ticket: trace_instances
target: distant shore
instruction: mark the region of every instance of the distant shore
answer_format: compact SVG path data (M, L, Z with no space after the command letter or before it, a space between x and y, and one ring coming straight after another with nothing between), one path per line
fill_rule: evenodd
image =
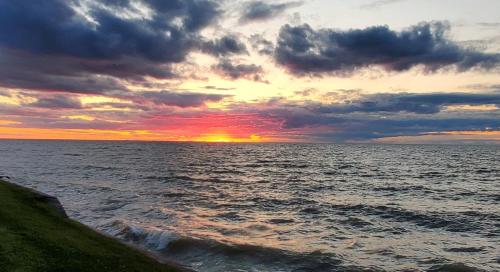
M165 261L150 253L128 245L89 228L80 223L67 218L64 209L56 198L45 194L10 183L4 178L0 178L0 198L3 202L0 206L0 266L7 271L118 271L122 272L131 271L160 271L164 272L191 271L175 264Z

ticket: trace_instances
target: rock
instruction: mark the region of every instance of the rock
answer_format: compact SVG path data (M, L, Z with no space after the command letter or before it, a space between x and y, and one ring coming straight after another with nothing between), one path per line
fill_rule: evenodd
M59 214L65 218L68 218L67 214L64 208L60 202L57 198L30 188L27 188L23 186L8 181L9 177L7 176L0 176L0 181L16 186L21 187L26 190L29 191L34 194L34 197L37 201L45 203L54 208Z
M68 218L67 214L64 208L60 202L56 197L52 196L33 190L32 190L35 194L35 200L43 202L54 208L59 214L65 218Z

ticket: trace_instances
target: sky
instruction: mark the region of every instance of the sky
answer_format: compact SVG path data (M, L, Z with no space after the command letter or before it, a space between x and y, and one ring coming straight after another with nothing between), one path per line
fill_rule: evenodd
M21 139L134 140L169 141L251 142L442 143L500 143L500 0L328 0L281 1L169 0L43 0L0 0L0 138Z

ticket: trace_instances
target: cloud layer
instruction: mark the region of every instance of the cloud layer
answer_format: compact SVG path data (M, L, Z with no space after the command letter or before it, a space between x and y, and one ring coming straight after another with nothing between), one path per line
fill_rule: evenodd
M500 93L483 93L479 94L459 93L436 93L426 94L404 93L395 94L387 94L365 95L359 98L339 103L320 103L312 101L301 103L281 99L272 101L244 109L252 112L256 111L262 116L280 121L284 129L301 131L310 137L320 141L338 141L363 140L406 135L417 135L443 131L500 130ZM495 104L496 109L489 111L448 111L446 106L462 106L467 105L478 106Z
M47 96L38 98L36 102L30 103L24 106L52 109L81 109L82 105L79 99L70 96L60 95L54 95L52 96Z
M429 73L445 68L454 68L459 71L464 71L476 68L488 70L498 68L500 64L500 54L483 53L473 49L463 48L447 38L446 34L449 28L447 24L437 22L433 23L422 23L399 32L391 30L386 26L376 26L363 29L356 29L345 31L340 31L332 29L322 29L316 30L306 24L298 26L284 25L280 31L276 48L274 53L277 63L284 66L292 73L301 75L306 74L349 74L357 70L374 66L379 67L387 71L402 72L421 65Z
M439 113L445 106L462 105L486 105L490 104L500 106L500 94L496 93L482 93L478 94L472 93L436 93L426 94L404 93L393 94L387 93L381 93L362 97L361 99L341 104L332 104L328 106L319 106L314 109L320 113L339 113L341 114L359 112L364 113L379 113L377 112L392 113L405 112L419 114L432 114Z

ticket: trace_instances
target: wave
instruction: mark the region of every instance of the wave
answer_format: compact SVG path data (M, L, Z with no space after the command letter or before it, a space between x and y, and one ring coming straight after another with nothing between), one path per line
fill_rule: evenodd
M116 220L103 224L97 228L100 229L111 235L127 242L131 242L143 245L148 248L158 251L162 250L167 247L169 243L179 238L176 234L172 232L153 230L148 230L144 228L138 227L124 223L123 221Z
M65 153L62 155L66 156L77 157L83 156L83 154L75 153Z
M181 264L193 270L210 272L221 271L267 271L286 272L290 271L299 272L326 271L334 272L339 271L352 272L356 271L375 272L381 272L386 271L379 267L363 267L346 264L341 255L329 253L315 252L307 252L303 253L287 251L278 249L246 244L236 244L224 243L210 239L206 239L191 237L186 237L170 231L134 226L119 220L115 220L102 225L98 228L121 240L153 251L160 254L164 258ZM433 272L485 272L483 270L460 263L446 263L443 259L440 264L434 264L426 271ZM483 248L450 248L446 251L467 253L483 251Z
M473 267L467 265L462 263L450 263L452 264L448 264L438 265L434 266L429 269L428 272L487 272L484 270Z
M91 165L87 165L82 167L81 166L82 170L87 171L91 170L102 171L118 170L121 168L110 166L101 166Z
M374 215L384 219L393 220L399 222L410 222L422 227L433 229L440 228L450 232L467 232L482 233L488 236L495 235L493 230L495 225L500 224L500 216L493 214L486 214L474 211L468 211L456 213L430 212L423 212L408 210L401 208L382 205L375 206L362 204L353 205L337 204L331 207L338 214L350 216L354 214Z
M344 265L341 256L329 253L316 252L302 253L289 251L246 244L236 244L224 243L210 239L206 239L191 237L186 237L173 232L163 230L134 226L118 220L101 225L98 228L123 241L131 243L159 253L165 258L182 264L191 269L207 271L305 271L383 271L375 267L370 269Z

